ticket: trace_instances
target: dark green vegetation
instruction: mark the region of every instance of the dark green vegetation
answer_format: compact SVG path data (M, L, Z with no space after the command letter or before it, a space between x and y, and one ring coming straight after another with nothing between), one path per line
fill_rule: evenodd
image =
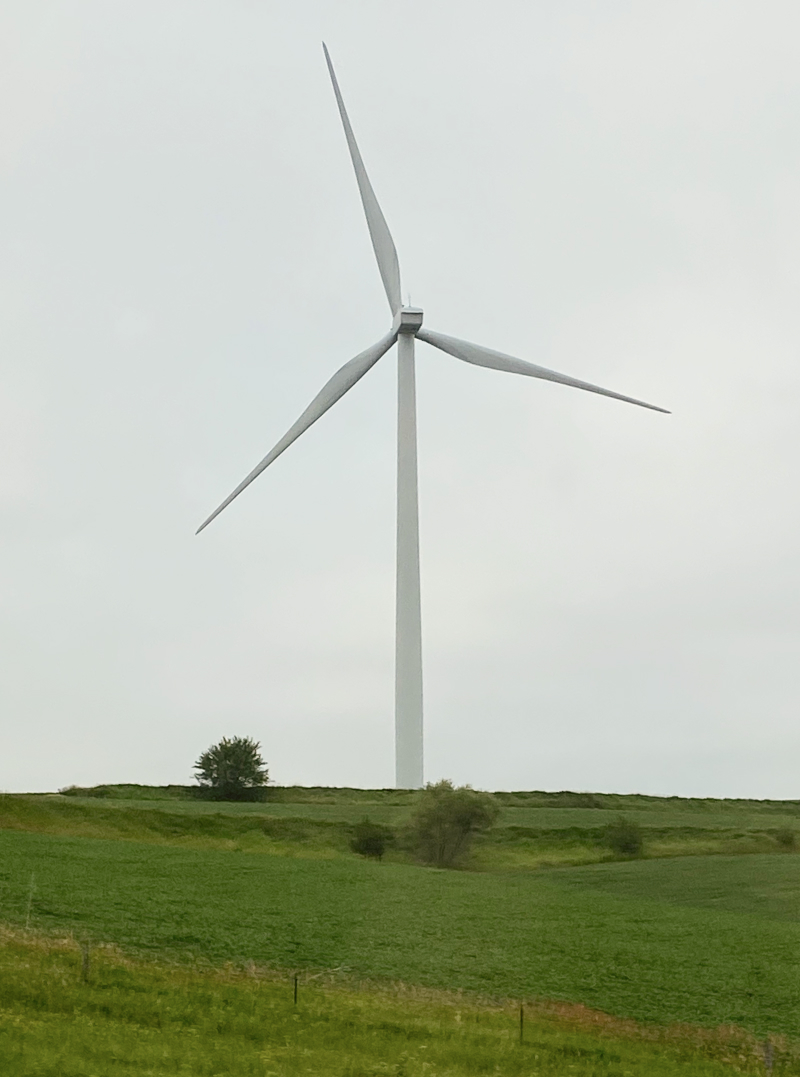
M631 857L640 857L644 851L644 838L642 826L621 816L605 828L605 841L610 850L620 856Z
M360 855L381 861L387 849L394 843L395 837L393 830L383 824L372 822L365 818L355 825L353 829L353 835L349 844L350 850Z
M0 1055L4 1077L43 1075L66 1077L191 1074L195 1077L320 1077L371 1077L376 1074L409 1077L464 1077L483 1074L595 1077L721 1077L730 1073L763 1074L761 1046L744 1033L704 1033L686 1028L646 1030L573 1007L527 1005L524 1042L519 1042L517 1008L424 991L361 990L328 981L301 980L297 1007L293 1004L291 986L254 966L245 972L167 968L124 958L113 950L93 950L87 983L81 980L81 958L76 945L8 933L0 941ZM775 1053L775 1074L800 1074L797 1056L780 1042Z
M235 736L231 738L223 737L220 742L203 752L194 766L201 793L213 800L250 801L264 801L268 781L268 769L260 753L260 743L251 738Z
M419 794L405 831L405 845L422 862L442 868L452 867L462 863L467 859L476 835L489 831L496 820L499 808L491 794L474 790L468 786L456 788L447 779L436 783L429 783Z

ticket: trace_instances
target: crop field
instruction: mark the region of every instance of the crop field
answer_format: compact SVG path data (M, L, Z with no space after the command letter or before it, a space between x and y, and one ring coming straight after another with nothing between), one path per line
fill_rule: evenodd
M119 944L129 952L180 961L311 969L345 968L358 977L466 990L499 997L562 999L644 1022L686 1022L707 1026L735 1023L760 1035L769 1032L800 1036L800 874L795 856L703 857L618 863L531 872L456 872L352 859L295 858L0 831L0 918L7 923Z
M460 872L421 867L400 847L381 863L361 859L348 850L353 824L366 816L402 830L416 795L394 791L274 790L266 803L222 804L196 800L184 788L109 787L76 795L0 796L0 962L0 1054L7 1073L77 1075L131 1073L383 1074L560 1073L628 1074L764 1072L759 1050L766 1036L781 1047L775 1072L799 1073L800 1015L800 862L793 841L800 818L798 803L681 801L568 794L497 794L503 810L498 824ZM641 859L615 859L601 839L606 824L622 815L641 824L647 845ZM511 1018L521 999L529 1009L531 1042L520 1055ZM76 980L77 942L87 942L96 955L90 984ZM305 1010L287 1009L287 976L299 974ZM353 1043L348 1068L330 1044ZM423 1005L413 992L440 999Z
M290 979L274 977L252 965L247 971L179 969L128 959L112 948L94 948L85 977L77 944L6 931L0 938L0 1055L4 1077L69 1077L186 1074L195 1077L378 1077L424 1077L496 1074L518 1077L722 1077L726 1074L763 1074L763 1047L754 1037L732 1030L708 1033L685 1027L647 1029L575 1007L527 1004L521 1037L517 1006L416 989L364 989L328 980L300 981L296 1004ZM800 1074L796 1052L781 1041L773 1049L774 1074Z

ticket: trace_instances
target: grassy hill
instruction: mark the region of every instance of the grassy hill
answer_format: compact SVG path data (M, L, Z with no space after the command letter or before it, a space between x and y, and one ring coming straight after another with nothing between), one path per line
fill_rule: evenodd
M0 827L64 835L104 837L178 844L199 848L238 849L290 855L347 856L352 825L364 817L402 829L418 797L414 791L271 787L265 803L223 803L198 800L196 787L154 787L123 785L67 790L68 795L0 796ZM800 802L685 799L561 792L503 792L493 794L501 807L498 825L477 843L470 866L486 869L593 863L613 858L603 838L607 825L621 815L642 827L647 857L780 852L800 841ZM400 848L392 855L395 860L408 860Z
M325 1072L349 1074L491 1072L474 1061L501 1052L505 1073L671 1073L764 1072L753 1045L767 1035L785 1037L780 1073L800 1073L792 1044L800 1041L800 859L780 837L800 826L799 802L709 801L560 793L500 793L501 820L464 871L440 871L415 865L402 850L383 863L363 861L348 850L352 825L365 816L401 828L417 794L390 790L274 789L266 803L220 804L197 800L190 789L108 786L64 795L0 796L0 918L7 926L5 1012L21 1014L15 1030L42 1010L41 1042L59 1042L59 1013L94 1022L101 992L124 987L106 1017L123 1043L126 1020L136 1023L154 1002L142 997L161 976L159 993L218 1000L219 1006L265 1007L280 1029L296 1026L299 1015L282 1013L286 995L270 995L269 977L297 971L321 992L306 1044L290 1064L273 1043L275 1074ZM541 1017L539 1061L503 1054L510 1045L509 1007L495 1009L473 1041L446 1016L433 1017L404 998L388 1000L374 989L401 982L429 992L467 992L447 1002L481 1015L479 999L525 999ZM323 1025L336 1039L351 1022L355 1006L373 1032L359 1067L338 1070L323 1062ZM46 969L74 966L74 943L44 945L45 939L89 939L104 949L108 983L73 988L73 975L59 973L48 988ZM649 857L615 862L601 840L605 826L621 814L643 826ZM631 1026L615 1025L613 1050L598 1029L548 1024L547 1006L585 1006ZM739 1026L733 1040L751 1045L714 1054L717 1035L689 1029ZM270 1069L212 1068L213 1048L206 1068L144 1069L139 1072L260 1073ZM647 1038L675 1023L687 1026L665 1053ZM253 1039L244 1014L230 1025L230 1051ZM380 1068L383 1048L402 1054L397 1038L407 1040L405 1069ZM124 1072L99 1063L92 1069L6 1070L69 1074ZM423 1067L419 1038L439 1052L441 1070ZM248 978L223 986L216 968L234 979L245 970L261 969L256 989ZM336 1006L319 985L339 980ZM197 1002L193 1027L210 1029ZM0 1043L18 1034L0 1019ZM396 1030L383 1043L372 1026Z

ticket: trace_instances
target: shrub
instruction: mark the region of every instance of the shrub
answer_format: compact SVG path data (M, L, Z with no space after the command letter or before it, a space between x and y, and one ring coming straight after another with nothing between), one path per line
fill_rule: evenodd
M795 848L797 838L795 830L788 827L779 829L775 833L776 840L781 847L787 851Z
M622 856L637 857L642 855L644 846L642 830L639 825L621 816L616 821L610 824L605 828L604 837L605 844L615 853Z
M408 843L413 851L425 862L440 867L452 867L467 853L475 834L492 827L499 810L491 794L477 791L468 786L455 788L447 779L437 783L426 785L410 821L407 833Z
M349 843L352 851L365 857L381 860L387 848L394 840L394 832L388 827L371 822L367 817L353 827L353 836Z
M260 753L260 743L248 737L224 738L202 754L195 765L196 778L205 795L212 799L227 800L261 800L265 798L268 775L267 767Z

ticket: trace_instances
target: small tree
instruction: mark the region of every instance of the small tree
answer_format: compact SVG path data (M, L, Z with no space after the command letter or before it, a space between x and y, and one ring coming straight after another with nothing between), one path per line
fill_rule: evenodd
M260 753L260 743L248 737L223 738L219 743L212 746L200 756L194 767L197 781L203 790L214 799L227 800L258 800L263 798L268 780L268 769Z
M437 783L426 785L410 821L408 836L411 847L424 862L440 867L451 867L465 856L475 835L488 829L495 822L499 809L491 794L476 791L469 786L455 788L450 780L443 780Z
M388 845L394 841L394 832L388 827L371 822L367 817L355 825L352 839L349 844L352 851L362 856L381 860Z
M615 853L621 856L638 857L642 855L644 846L642 830L639 825L621 816L605 828L604 837L606 845Z

